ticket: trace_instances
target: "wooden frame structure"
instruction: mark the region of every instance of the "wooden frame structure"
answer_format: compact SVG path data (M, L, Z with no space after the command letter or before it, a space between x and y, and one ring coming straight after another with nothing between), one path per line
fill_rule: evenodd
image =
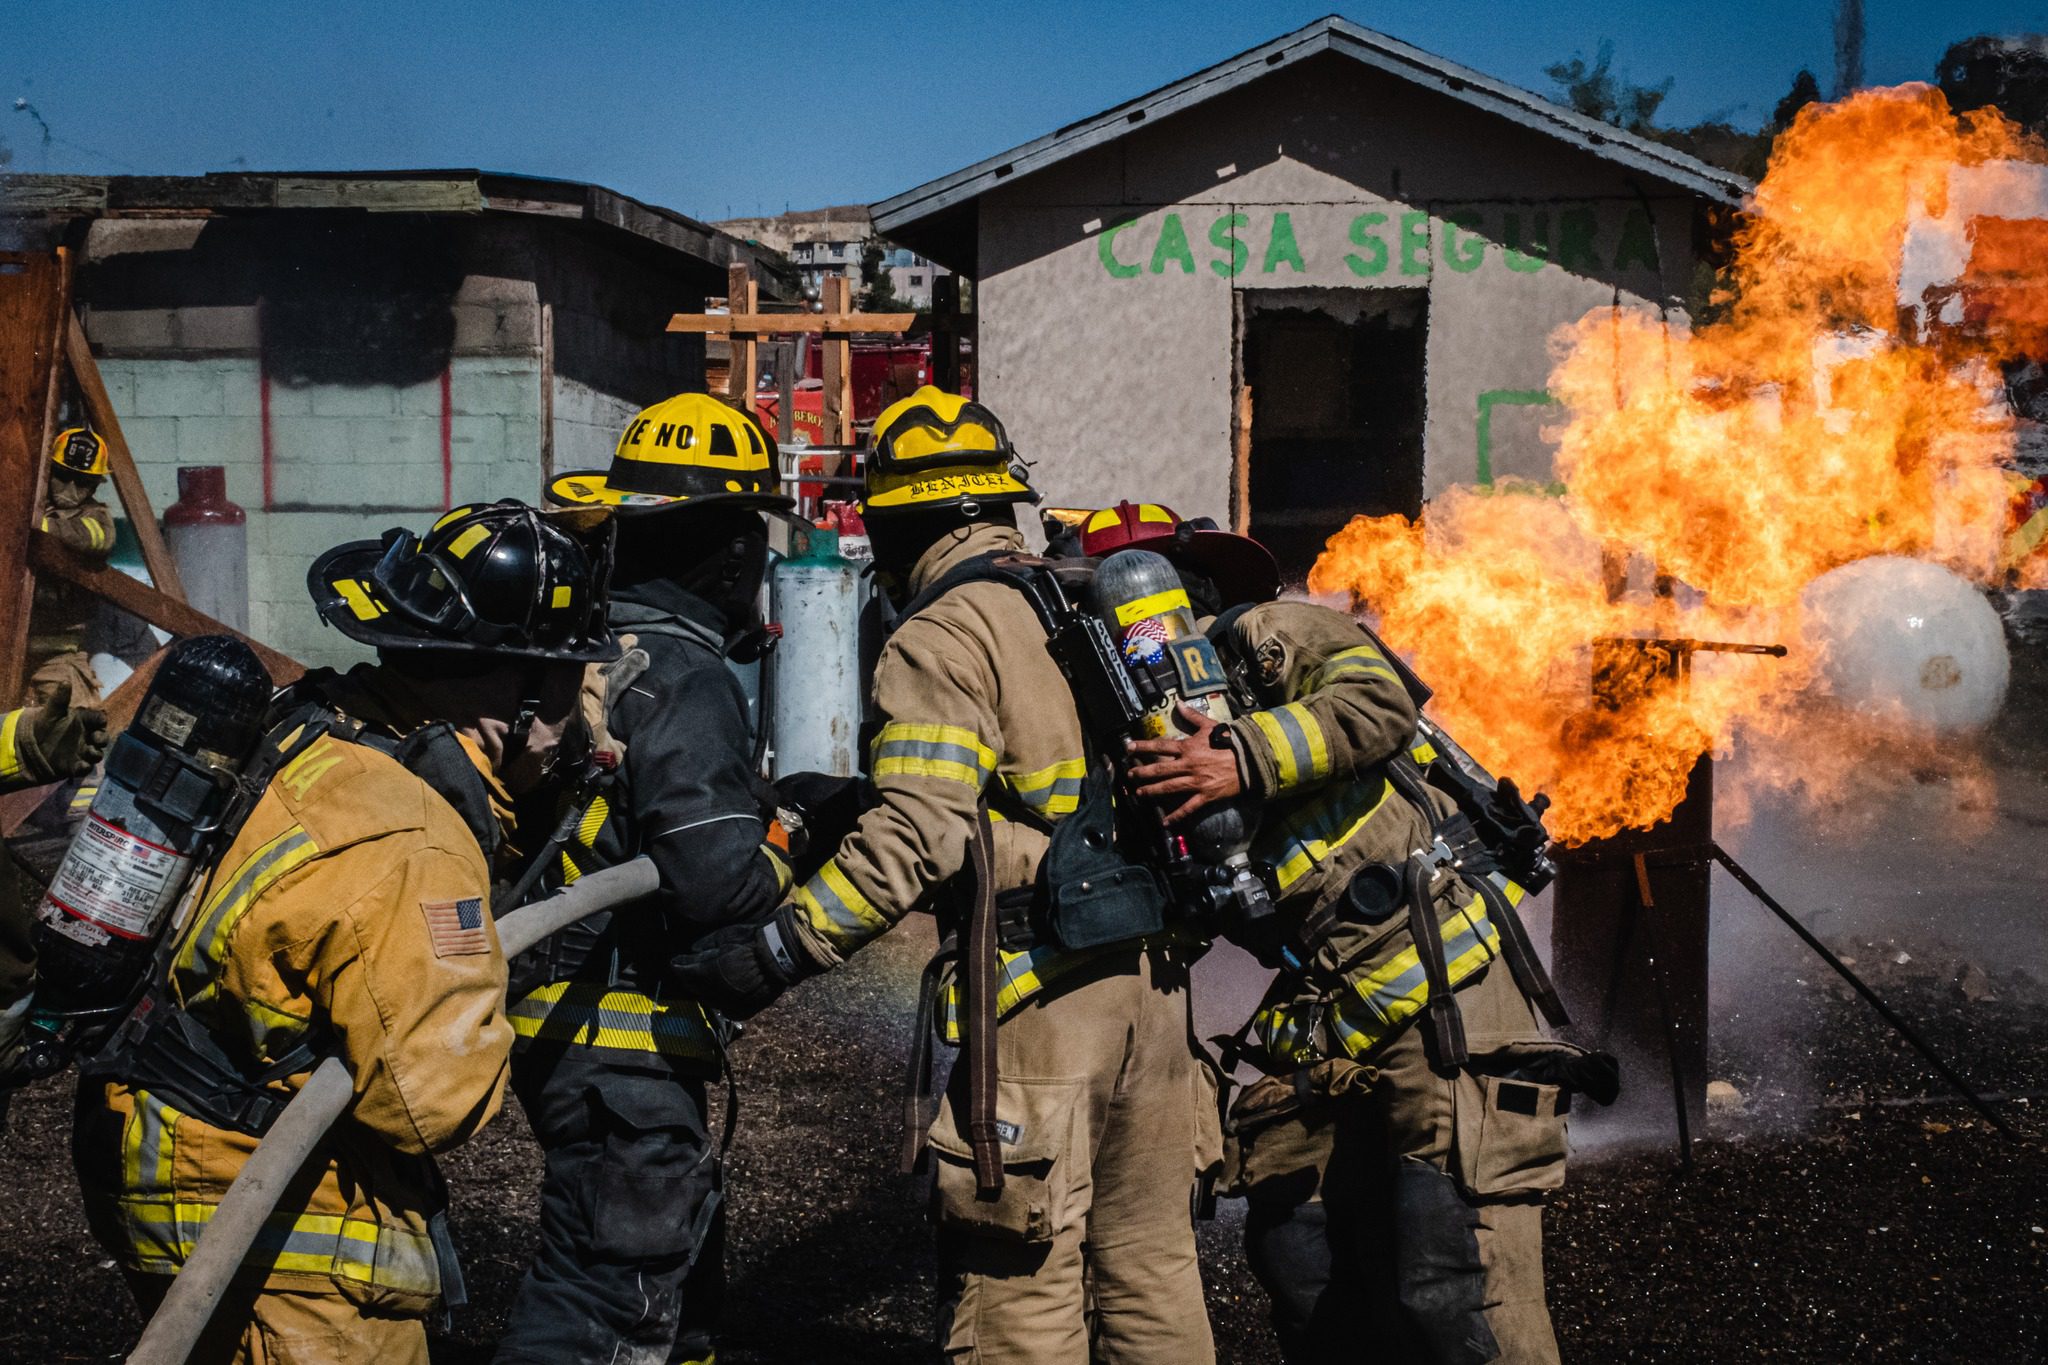
M823 280L822 313L760 313L757 287L746 263L730 265L727 313L676 313L667 324L667 332L727 336L733 349L727 384L726 400L752 412L758 372L758 348L762 339L801 333L818 335L824 343L824 443L828 448L854 445L851 339L855 333L900 336L913 329L917 313L867 314L851 311L849 281L841 275Z
M60 247L56 252L0 252L0 710L12 707L22 693L35 575L48 574L66 580L176 636L221 633L238 635L253 648L280 686L295 680L306 671L300 663L191 607L81 324L70 305L70 254ZM107 443L110 479L135 534L154 588L116 569L88 564L38 526L59 405L67 372L83 401L88 422ZM130 717L153 670L154 660L141 667L106 700L110 723L118 730Z

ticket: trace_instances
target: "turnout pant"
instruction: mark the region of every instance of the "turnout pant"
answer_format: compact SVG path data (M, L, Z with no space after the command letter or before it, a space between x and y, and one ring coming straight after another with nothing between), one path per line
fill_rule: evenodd
M1166 949L1119 952L1080 967L1002 1021L998 1029L999 1086L997 1117L1003 1144L1005 1185L1000 1199L977 1199L965 1128L965 1062L956 1062L952 1085L931 1132L941 1292L940 1338L949 1361L1061 1365L1195 1365L1215 1359L1192 1225L1191 1196L1197 1171L1210 1163L1219 1139L1213 1087L1191 1051L1187 966Z
M379 1365L430 1365L424 1322L418 1318L375 1314L354 1303L338 1289L330 1293L270 1290L238 1280L224 1294L188 1360L188 1365L347 1365L374 1360ZM145 1322L153 1315L173 1282L173 1276L123 1272Z
M1426 1027L1411 1026L1369 1061L1380 1072L1370 1092L1331 1106L1316 1136L1288 1135L1281 1162L1267 1161L1248 1191L1247 1252L1253 1271L1272 1296L1276 1330L1290 1365L1366 1357L1393 1365L1557 1365L1559 1354L1544 1294L1540 1195L1563 1181L1564 1137L1558 1087L1497 1080L1471 1068L1444 1075L1430 1061ZM1541 1036L1509 971L1499 962L1457 994L1476 1068L1491 1050Z
M535 1047L514 1055L513 1085L544 1151L539 1250L516 1294L495 1359L498 1365L669 1365L710 1360L723 1286L723 1218L718 1137L706 1112L706 1084L659 1069L608 1064L575 1047Z

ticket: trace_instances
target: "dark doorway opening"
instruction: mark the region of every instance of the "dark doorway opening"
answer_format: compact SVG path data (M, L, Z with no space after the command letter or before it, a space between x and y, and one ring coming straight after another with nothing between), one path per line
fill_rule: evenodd
M1424 289L1243 290L1240 295L1241 382L1250 388L1251 422L1240 486L1244 489L1249 533L1272 549L1290 583L1303 579L1330 536L1356 515L1419 514L1422 506L1427 294Z

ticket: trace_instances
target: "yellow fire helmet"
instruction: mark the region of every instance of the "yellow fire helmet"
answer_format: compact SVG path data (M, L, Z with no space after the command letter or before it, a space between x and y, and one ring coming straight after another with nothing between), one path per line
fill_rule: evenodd
M861 512L866 516L1001 503L1036 502L1039 495L1029 486L1002 424L986 406L926 385L888 408L876 419Z
M80 426L61 431L54 440L51 455L52 465L79 477L103 478L109 473L108 450L105 440L88 427Z
M793 506L792 500L776 492L780 476L776 443L751 416L708 394L688 391L643 410L626 425L608 470L578 470L556 477L548 487L549 501L561 506L607 506L627 515L714 504L776 511Z

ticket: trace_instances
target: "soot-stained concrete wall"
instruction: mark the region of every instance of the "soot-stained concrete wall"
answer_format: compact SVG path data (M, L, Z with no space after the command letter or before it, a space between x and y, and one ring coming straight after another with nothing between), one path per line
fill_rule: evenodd
M375 537L391 525L423 526L448 505L506 497L538 500L543 486L543 415L552 412L552 460L556 470L605 465L618 432L636 409L702 382L702 339L665 334L669 313L701 307L710 273L646 244L596 242L558 224L523 218L297 214L209 220L100 220L90 229L77 289L86 329L156 511L175 501L178 465L225 465L230 496L249 513L251 633L309 663L348 663L363 652L316 620L305 592L305 572L316 554L346 539ZM543 401L543 310L552 339L552 402Z
M979 203L979 383L1057 504L1100 505L1128 496L1164 500L1186 515L1231 515L1238 336L1253 291L1427 289L1426 493L1505 474L1549 481L1550 449L1540 432L1555 413L1545 394L1552 333L1593 309L1623 303L1664 307L1675 321L1693 269L1693 200L1587 153L1464 104L1332 56L1305 62L991 192Z

